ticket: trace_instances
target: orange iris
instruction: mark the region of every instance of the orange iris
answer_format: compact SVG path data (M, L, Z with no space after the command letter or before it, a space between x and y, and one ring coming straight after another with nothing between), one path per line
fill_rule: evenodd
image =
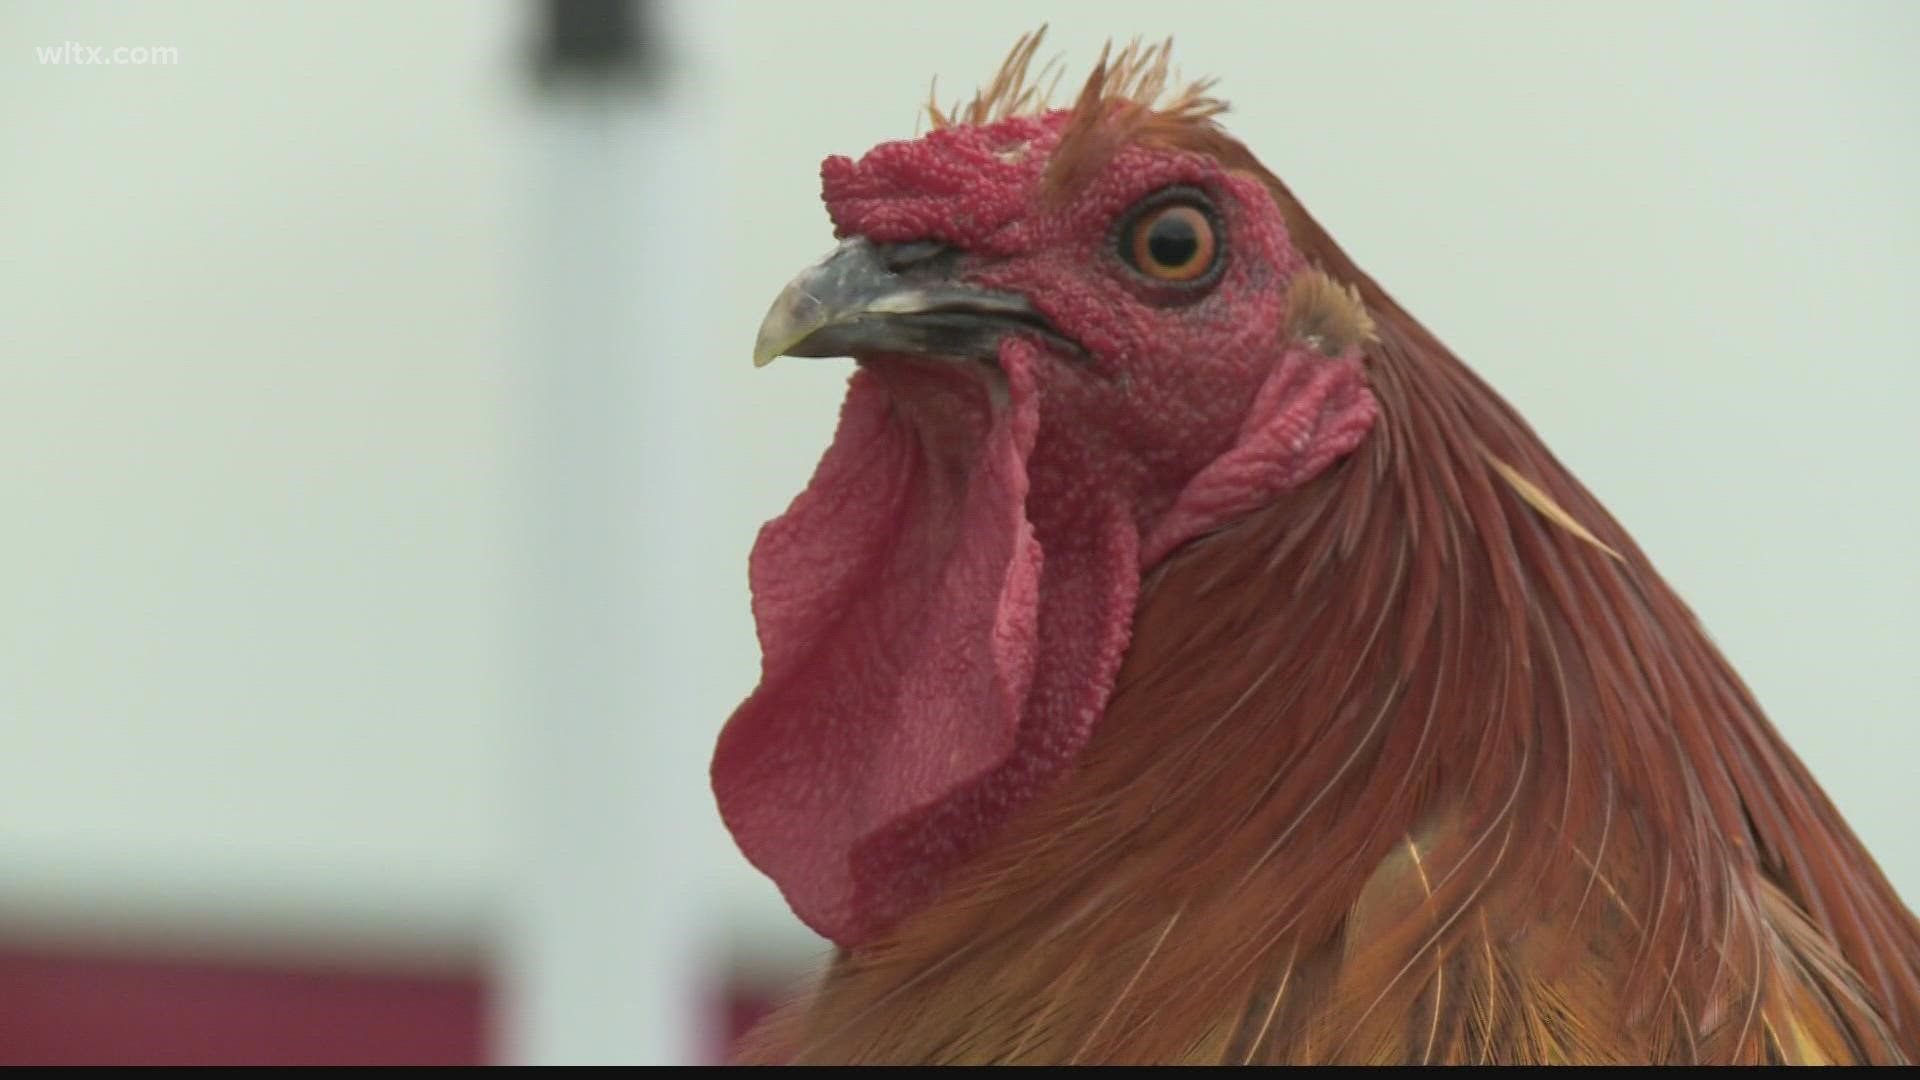
M1135 267L1150 277L1169 282L1191 281L1201 276L1212 266L1216 248L1216 241L1212 224L1206 214L1193 206L1176 203L1142 215L1132 226L1127 248Z

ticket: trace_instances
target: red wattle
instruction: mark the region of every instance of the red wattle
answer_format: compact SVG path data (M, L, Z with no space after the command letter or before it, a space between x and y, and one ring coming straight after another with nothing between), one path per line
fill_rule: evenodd
M901 915L1002 819L1020 795L1053 775L1083 744L1111 686L1132 608L1131 585L1105 583L1127 594L1073 605L1111 618L1042 619L1044 555L1024 506L1039 408L1021 350L1010 350L1007 384L950 363L886 360L854 375L836 435L807 489L759 537L749 567L764 662L761 685L730 719L717 748L712 775L722 815L749 859L776 881L801 919L839 943L852 944ZM1044 640L1065 633L1091 641L1054 643L1073 669L1044 681L1080 685L1036 706L1032 692ZM1123 582L1137 571L1110 558L1117 575Z

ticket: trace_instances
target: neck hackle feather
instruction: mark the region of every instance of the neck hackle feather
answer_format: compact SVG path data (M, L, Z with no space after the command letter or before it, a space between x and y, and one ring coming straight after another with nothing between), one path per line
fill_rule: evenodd
M1105 717L1074 776L1027 811L927 909L876 943L839 958L811 999L764 1026L748 1056L793 1061L1036 1062L1893 1062L1920 1057L1920 928L1709 638L1626 533L1502 400L1350 261L1278 180L1212 122L1223 107L1201 83L1167 94L1167 46L1134 46L1100 62L1074 106L1061 183L1128 138L1209 154L1267 184L1301 253L1331 281L1314 303L1322 312L1348 299L1347 334L1361 336L1381 420L1351 457L1266 509L1171 556L1144 581L1130 651ZM980 124L1048 107L1030 69L1039 41L1024 38L988 89L934 123Z

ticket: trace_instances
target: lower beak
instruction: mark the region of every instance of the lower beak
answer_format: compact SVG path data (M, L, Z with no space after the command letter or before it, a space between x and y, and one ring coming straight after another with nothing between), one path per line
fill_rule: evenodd
M1011 333L1027 332L1068 344L1022 296L954 284L947 276L953 266L952 252L924 243L884 247L857 236L848 240L788 284L774 302L760 328L754 348L754 363L763 366L779 355L816 357L906 354L957 360L994 360L1001 338Z

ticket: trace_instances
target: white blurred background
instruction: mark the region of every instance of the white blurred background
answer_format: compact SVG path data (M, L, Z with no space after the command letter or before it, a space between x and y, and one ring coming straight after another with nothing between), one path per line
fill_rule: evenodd
M1912 762L1920 757L1920 596L1914 297L1920 289L1920 6L1905 2L1356 3L654 2L636 25L651 74L640 79L536 78L546 6L492 2L15 2L0 8L0 948L148 951L214 962L473 977L492 1004L488 1056L523 1061L692 1061L712 1056L718 999L804 972L821 950L733 850L705 792L706 755L718 726L758 676L744 565L755 529L799 490L831 431L845 361L747 362L757 322L782 283L832 243L817 197L818 160L912 134L932 74L949 100L990 75L1013 38L1042 20L1077 74L1107 37L1175 35L1182 69L1221 76L1231 124L1373 274L1509 397L1626 523L1700 615L1900 888L1920 901ZM176 48L174 64L48 64L38 49L65 44Z

